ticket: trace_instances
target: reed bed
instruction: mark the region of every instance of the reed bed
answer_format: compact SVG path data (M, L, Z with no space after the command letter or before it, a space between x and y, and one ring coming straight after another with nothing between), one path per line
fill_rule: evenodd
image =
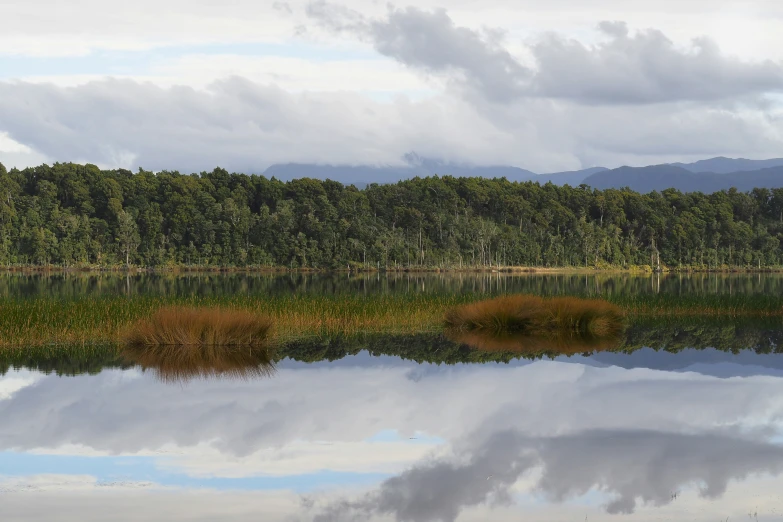
M0 302L0 346L12 347L17 346L119 342L134 322L151 316L160 309L171 306L203 308L217 307L239 311L247 311L266 316L274 325L274 339L282 341L309 336L328 336L367 333L413 333L439 330L442 315L447 308L465 300L458 296L433 297L420 295L363 297L359 296L292 296L234 296L227 298L205 297L191 297L175 299L154 297L114 298L74 300L43 299Z
M161 308L176 306L204 308L215 307L247 311L266 316L275 325L269 341L276 342L311 337L346 336L360 334L405 334L443 332L443 318L449 309L481 300L485 295L440 295L411 293L363 296L359 295L294 295L278 296L256 295L165 297L136 296L132 297L108 297L96 299L18 298L0 298L0 349L15 349L32 347L85 346L120 342L130 326L140 320L150 317ZM648 294L633 296L608 296L607 301L619 307L630 323L646 319L693 318L723 320L764 318L777 321L783 320L783 297L767 295L692 295L681 296Z
M735 294L701 295L692 293L683 295L665 294L659 294L647 295L643 294L616 296L609 297L608 300L619 306L630 315L639 317L670 318L696 317L721 319L732 318L783 318L783 296L764 294Z

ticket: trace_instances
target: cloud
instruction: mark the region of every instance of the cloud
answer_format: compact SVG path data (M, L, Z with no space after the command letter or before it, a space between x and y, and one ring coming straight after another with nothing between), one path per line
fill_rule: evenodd
M370 42L378 52L410 67L420 69L429 73L456 73L464 83L482 93L490 100L498 102L508 102L520 96L530 75L529 69L522 65L505 49L499 44L497 34L484 35L468 28L456 26L444 9L427 11L412 7L401 9L390 8L385 20L369 20L352 10L320 0L309 4L307 10L308 15L325 27L334 31L353 33Z
M357 12L319 0L309 5L308 14L321 25L334 31L351 33L371 43L378 52L408 66L430 73L442 73L493 102L504 103L527 97L562 99L585 104L643 104L682 101L714 101L783 91L783 64L770 61L747 62L724 55L714 41L706 37L695 38L689 49L680 49L659 30L640 31L632 35L625 23L605 21L597 25L607 40L591 46L553 34L532 45L531 50L535 63L528 66L509 53L491 33L487 36L469 28L457 26L443 9L428 11L412 7L401 9L390 8L386 18L368 20Z
M504 503L518 492L520 479L554 502L580 496L593 486L613 498L607 505L612 510L640 509L639 502L657 506L680 484L704 482L704 492L720 496L727 482L760 472L779 473L780 449L736 434L779 435L783 404L780 377L760 376L721 379L698 374L588 366L571 362L538 361L521 365L441 366L380 359L371 366L353 366L348 358L336 366L330 363L282 365L274 378L255 381L195 381L184 387L166 385L136 371L103 371L99 375L64 378L29 371L0 404L0 450L65 455L75 453L73 445L81 446L79 454L155 455L158 468L203 477L243 477L305 473L321 469L352 471L391 471L400 474L365 496L356 493L317 497L315 514L340 515L330 509L346 504L345 513L400 514L400 520L442 516ZM374 443L388 448L398 442L367 442L385 430L397 430L404 445L411 436L445 440L440 447L398 449L375 457ZM58 509L78 504L63 497L46 497L35 506L43 521ZM155 500L157 506L180 506L185 494ZM550 521L558 510L547 508L537 519ZM11 496L8 501L21 510L25 499ZM571 512L557 520L581 519L585 515ZM11 371L1 380L19 382ZM268 508L255 503L256 515ZM491 513L475 520L495 519Z
M166 520L181 521L210 521L255 522L259 520L287 521L291 522L302 520L294 515L299 509L297 495L284 491L252 491L248 492L199 489L179 489L147 483L138 484L121 482L115 484L97 483L94 477L60 475L56 476L34 476L21 479L0 480L0 491L3 501L0 511L3 520L44 522L52 520L75 522L85 522L159 520L164 516Z
M398 430L403 440L417 433L453 442L475 432L488 436L498 431L517 430L538 438L595 429L657 429L675 432L701 431L718 425L749 431L773 427L783 412L783 399L778 392L781 380L773 377L726 379L644 370L626 370L614 367L592 368L577 364L542 361L519 367L443 367L423 365L428 371L411 380L412 365L353 368L315 364L293 370L282 367L274 378L251 382L211 381L190 383L187 387L169 386L133 372L105 371L98 375L69 378L46 377L17 390L8 399L0 401L0 450L44 450L74 444L113 454L132 454L167 448L194 448L205 443L226 456L241 458L296 441L362 442L385 430ZM263 458L254 458L260 465L263 472ZM334 466L336 455L327 455Z
M713 101L783 91L783 65L771 61L747 62L724 55L713 40L703 37L694 39L690 49L680 49L660 31L652 29L631 34L623 22L603 22L598 26L608 39L593 46L587 46L577 41L552 35L531 47L538 67L531 89L532 94L546 97L567 99L590 104L640 104L676 101Z
M512 57L510 53L498 44L474 31L463 27L456 27L443 8L429 13L409 6L406 10L391 10L387 20L370 22L369 29L375 48L378 52L414 68L419 68L432 73L457 71L463 73L463 78L471 87L484 94L492 101L507 102L517 97L530 74L529 70Z
M670 503L675 492L684 487L697 484L703 497L716 498L724 494L730 481L744 479L751 475L768 474L779 475L783 470L783 446L762 441L730 437L712 433L694 434L682 434L651 431L611 431L599 430L540 440L539 453L544 470L537 487L555 501L563 501L571 497L585 494L594 488L616 495L606 508L609 513L632 513L636 507L636 498L647 504L660 506Z
M34 4L23 0L9 0L0 5L0 16L6 23L7 28L0 36L0 55L49 57L88 56L93 53L110 50L136 51L186 45L220 42L232 43L253 42L280 42L290 38L295 22L286 10L287 2L255 2L233 1L230 9L211 0L140 0L131 4L117 5L108 10L100 0L81 0L78 5L65 6L55 0L40 0Z
M106 79L72 87L20 82L0 82L0 131L32 150L32 154L0 153L0 161L10 167L14 158L89 162L114 167L179 170L185 172L211 170L218 165L233 171L260 172L273 163L295 162L402 165L402 156L409 152L450 161L488 165L511 164L538 172L573 170L585 165L619 166L682 160L709 155L740 155L753 158L774 155L783 143L783 118L775 118L775 111L752 106L730 105L715 107L686 102L633 106L593 106L535 98L521 99L508 106L489 103L481 99L439 94L416 100L400 97L381 102L353 92L288 92L278 87L233 76L202 89L179 86L167 88L131 80Z
M412 443L408 439L389 442L366 441L354 442L320 442L292 440L284 445L262 449L249 455L233 456L204 444L186 450L178 449L176 456L163 456L156 464L157 468L184 474L190 477L205 477L240 478L257 476L261 474L273 476L304 475L325 470L347 473L395 473L436 450L437 443Z
M369 494L359 501L338 501L313 518L314 522L338 522L344 520L357 519L366 520L373 514L393 514L397 521L422 522L435 520L453 522L464 507L482 504L494 496L496 500L508 502L510 498L508 489L518 479L520 475L534 466L537 460L535 454L521 449L514 433L499 433L490 438L487 444L477 449L465 464L446 461L434 461L411 469L398 476L385 480L376 491Z
M692 484L701 484L701 496L716 498L724 494L730 481L744 479L750 475L765 474L779 475L783 470L783 447L759 441L734 438L711 434L676 434L653 431L612 431L598 430L563 436L535 438L516 431L497 432L463 455L425 462L383 482L377 489L354 501L336 500L314 517L314 522L335 522L344 520L367 519L372 515L392 515L397 521L414 522L439 521L454 522L462 510L482 504L510 499L512 486L526 473L540 467L541 477L535 488L555 501L560 502L597 490L614 498L605 506L607 512L630 514L635 510L638 498L645 504L662 506L674 501L673 494Z
M488 162L520 162L524 156L534 164L574 165L574 157L538 140L535 128L518 128L512 132L498 127L477 113L474 107L458 99L442 96L416 101L403 97L380 103L360 94L345 92L292 94L274 86L259 84L234 76L201 90L181 86L168 88L127 80L108 79L68 88L45 84L0 82L0 129L16 141L56 161L86 161L129 168L166 169L186 171L212 170L217 164L232 171L259 172L272 163L293 161L341 164L403 164L401 156L414 149L422 155Z

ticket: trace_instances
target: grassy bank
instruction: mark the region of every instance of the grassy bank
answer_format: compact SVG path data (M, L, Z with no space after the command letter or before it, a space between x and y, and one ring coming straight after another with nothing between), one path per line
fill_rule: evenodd
M150 316L161 308L174 305L201 307L217 306L263 314L269 317L274 325L274 341L285 342L299 338L345 336L361 334L413 334L442 332L444 316L450 308L482 299L485 295L453 295L400 294L394 295L352 296L321 296L307 295L162 298L158 297L114 297L69 300L45 298L37 299L0 299L0 347L60 345L93 345L118 342L131 323ZM608 296L607 300L620 308L630 324L647 319L702 318L720 320L753 319L773 319L783 325L783 297L767 295L688 295L684 296L651 294L632 296Z

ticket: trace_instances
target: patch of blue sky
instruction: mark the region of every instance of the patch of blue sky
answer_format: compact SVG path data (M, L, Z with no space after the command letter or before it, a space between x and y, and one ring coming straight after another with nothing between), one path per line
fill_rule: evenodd
M9 79L37 76L80 75L133 75L150 73L150 67L173 62L180 58L192 55L230 55L248 57L275 57L303 59L317 63L338 61L375 60L382 58L370 50L353 49L349 50L324 46L317 46L298 42L289 44L257 43L225 44L218 43L159 47L147 50L133 51L114 51L98 50L82 56L62 57L31 57L0 53L0 78Z
M392 475L381 473L362 473L325 470L307 474L280 476L255 476L236 478L212 477L195 477L156 467L157 456L73 456L32 454L16 452L0 452L0 477L12 477L18 479L38 475L93 476L99 484L126 483L152 483L162 486L196 489L203 489L243 491L282 490L304 493L337 486L364 486L376 484Z
M389 429L387 430L383 430L378 432L371 437L365 440L368 442L402 442L408 444L416 444L437 445L444 444L448 441L440 437L430 436L417 432L413 435L409 437L403 437L397 430Z

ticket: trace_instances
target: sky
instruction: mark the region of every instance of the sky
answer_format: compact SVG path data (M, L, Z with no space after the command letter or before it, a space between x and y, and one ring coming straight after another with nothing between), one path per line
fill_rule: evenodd
M738 1L716 0L597 0L483 0L420 0L414 3L361 0L222 1L208 0L78 0L4 0L0 5L0 163L19 168L58 161L91 162L102 167L197 172L220 166L236 172L259 173L272 164L292 162L332 164L403 165L406 152L444 161L480 165L513 165L541 173L600 166L642 165L723 156L759 159L780 156L783 138L783 4L777 0Z
M481 365L422 365L389 357L355 356L331 363L282 363L274 377L248 381L212 380L171 385L135 369L66 378L27 370L11 371L0 378L0 518L7 520L80 520L137 520L165 512L171 520L274 520L320 522L353 520L460 521L500 520L564 521L604 519L611 513L625 520L713 520L742 518L754 508L768 521L779 509L780 477L783 472L783 398L779 370L764 370L761 357L746 362L758 364L754 373L737 362L710 367L711 350L700 351L701 371L689 365L667 370L611 366L582 357ZM640 355L657 358L651 349Z

